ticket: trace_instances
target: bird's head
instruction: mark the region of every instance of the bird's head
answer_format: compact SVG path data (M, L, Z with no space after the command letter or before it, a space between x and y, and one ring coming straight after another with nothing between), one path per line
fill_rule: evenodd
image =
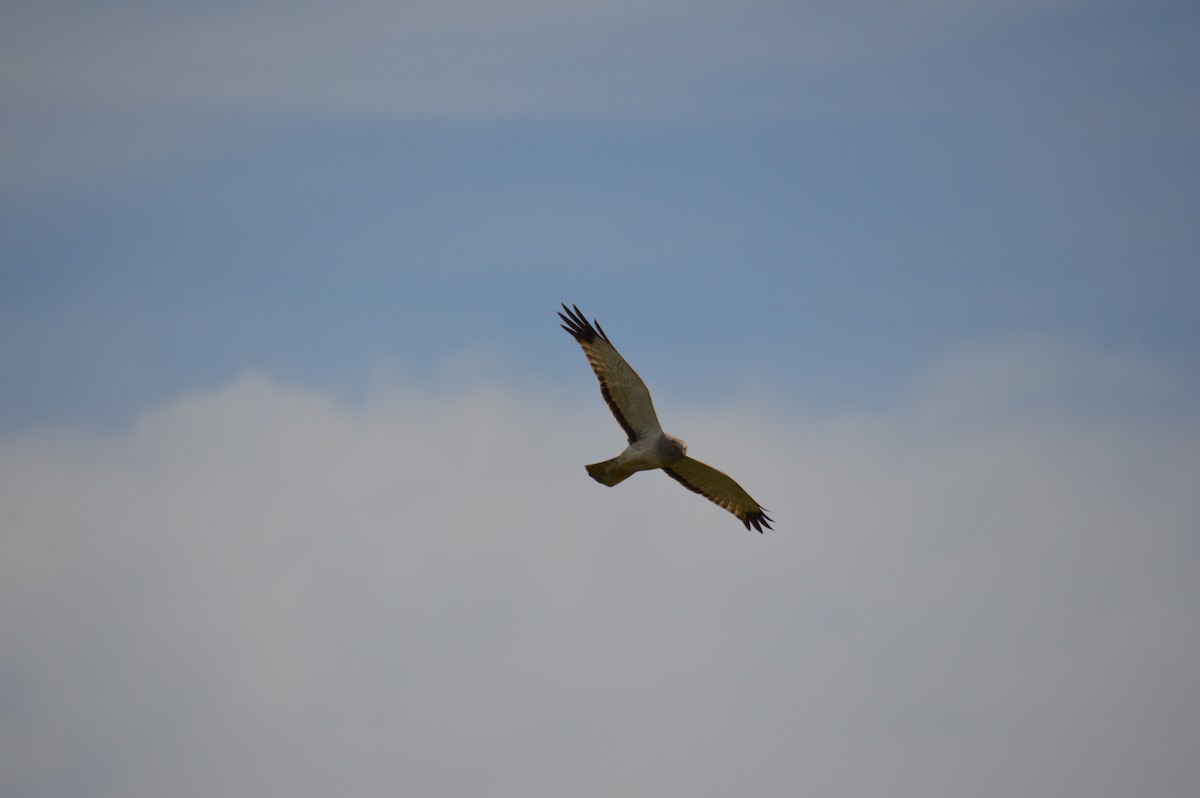
M677 437L669 435L664 435L664 444L668 454L674 459L681 459L686 456L687 448L686 442Z

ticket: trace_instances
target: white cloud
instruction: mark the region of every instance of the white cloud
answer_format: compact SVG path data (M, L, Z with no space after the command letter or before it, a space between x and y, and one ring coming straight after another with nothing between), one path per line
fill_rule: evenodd
M950 366L902 406L874 413L817 417L779 400L680 410L668 426L688 439L694 454L730 471L775 512L778 530L761 537L659 475L642 475L610 492L586 480L581 463L616 452L622 438L597 397L534 396L510 385L396 386L355 407L255 376L160 407L124 433L35 433L0 449L0 708L0 786L6 794L181 795L474 794L794 795L796 788L848 795L1171 795L1200 776L1190 750L1200 714L1192 684L1199 648L1195 489L1200 428L1193 417L1157 417L1126 407L1082 417L1056 387L1093 379L1140 382L1140 370L1072 367L1081 353L1025 345L1030 363L1052 358L1058 368L1013 369L1013 351L975 353L971 372ZM1038 413L993 412L1005 396L1041 397Z

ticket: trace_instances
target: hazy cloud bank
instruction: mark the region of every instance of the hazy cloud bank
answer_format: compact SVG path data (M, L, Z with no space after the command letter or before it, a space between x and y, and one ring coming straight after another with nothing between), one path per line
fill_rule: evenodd
M429 794L630 795L826 794L1185 795L1200 777L1192 750L1200 724L1194 673L1199 654L1199 426L1193 415L1149 410L1145 383L1169 378L1080 353L1026 345L952 361L891 408L817 416L769 395L706 409L660 395L660 414L698 456L730 471L775 512L779 531L760 537L660 475L643 475L610 492L587 480L581 465L619 450L621 435L593 392L534 394L518 386L394 384L354 407L255 375L162 405L122 434L32 433L0 450L0 791L26 796ZM1077 414L1070 395L1081 386L1134 396L1099 413Z

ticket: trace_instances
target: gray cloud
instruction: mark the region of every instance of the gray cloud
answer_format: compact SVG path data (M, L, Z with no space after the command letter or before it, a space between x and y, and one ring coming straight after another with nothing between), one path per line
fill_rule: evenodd
M30 3L9 13L3 60L8 90L37 96L54 95L86 102L278 106L308 111L333 109L408 114L466 114L472 116L581 113L640 117L665 111L711 114L709 89L719 90L730 73L747 77L783 68L824 69L873 64L1013 18L1044 16L1078 4L1076 0L1048 0L971 6L927 0L897 4L869 0L841 4L683 3L673 0L595 4L524 0L499 6L477 0L432 4L356 0L346 4L259 2L199 8L185 4L150 9L135 3L100 11L85 5L67 11Z
M610 492L586 480L580 464L619 449L621 436L595 395L533 394L503 383L443 386L398 382L356 407L256 376L165 404L122 433L35 432L0 449L0 710L0 788L9 795L357 795L505 793L540 795L794 795L797 788L847 795L1184 795L1199 775L1191 750L1200 711L1192 685L1199 648L1195 490L1200 429L1193 417L1144 412L1144 400L1081 416L1070 399L1080 383L1142 391L1146 371L1031 343L950 363L900 404L869 413L816 416L779 399L749 397L729 407L684 406L660 396L661 413L699 456L729 470L775 511L780 531L761 538L665 478L645 474Z
M398 3L358 0L341 4L266 2L208 5L127 3L112 5L21 3L7 9L0 37L0 94L4 99L0 172L11 185L43 185L145 161L166 161L245 133L246 126L281 113L300 119L606 120L627 123L699 120L805 118L911 109L913 97L945 92L940 78L909 69L911 56L1021 20L1041 19L1080 4L1075 0L1039 0L966 6L934 0L896 3L681 3L674 0L596 4L523 2ZM941 66L937 75L961 71Z

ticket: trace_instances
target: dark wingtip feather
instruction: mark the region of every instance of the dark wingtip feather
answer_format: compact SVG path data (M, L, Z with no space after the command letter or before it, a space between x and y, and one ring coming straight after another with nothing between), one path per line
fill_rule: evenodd
M561 312L557 314L565 323L564 329L574 337L579 343L592 343L598 336L604 340L609 341L607 336L600 327L598 320L593 325L576 305L568 307L565 303L561 303L566 315Z
M563 328L580 343L589 343L595 339L596 335L584 317L578 313L577 307L573 310L564 303L561 303L565 314L561 312L557 314L564 323Z
M762 510L749 513L742 519L748 531L753 524L755 530L762 534L764 529L774 531L771 525L774 521Z

